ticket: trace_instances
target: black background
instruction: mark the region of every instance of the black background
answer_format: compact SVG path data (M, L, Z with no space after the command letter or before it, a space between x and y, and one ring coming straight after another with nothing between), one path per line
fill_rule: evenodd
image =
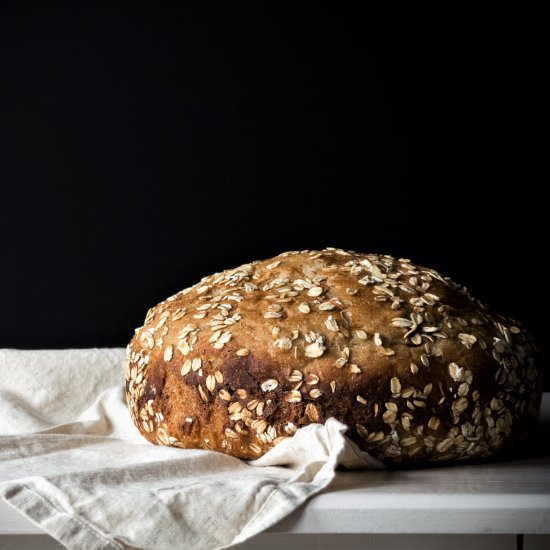
M480 5L371 2L323 7L314 4L143 2L2 2L0 6L1 286L0 346L19 348L125 346L148 307L211 272L287 250L331 246L405 256L439 270L468 286L472 293L529 325L544 349L544 311L548 309L547 275L537 261L545 251L546 206L538 189L545 181L536 167L543 150L536 132L541 123L542 43L537 23L542 15L515 7Z

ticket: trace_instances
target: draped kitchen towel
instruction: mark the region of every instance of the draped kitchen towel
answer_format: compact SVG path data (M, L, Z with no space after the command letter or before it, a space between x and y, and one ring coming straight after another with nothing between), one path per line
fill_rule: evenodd
M69 548L104 549L138 548L145 549L193 548L198 549L224 548L239 543L268 528L300 506L306 499L324 489L333 479L336 466L380 468L381 463L361 451L344 436L347 427L331 418L324 425L314 424L298 430L294 437L284 441L258 460L247 462L215 452L155 446L144 440L133 426L125 401L123 386L124 349L44 350L27 351L0 349L0 496L48 533Z

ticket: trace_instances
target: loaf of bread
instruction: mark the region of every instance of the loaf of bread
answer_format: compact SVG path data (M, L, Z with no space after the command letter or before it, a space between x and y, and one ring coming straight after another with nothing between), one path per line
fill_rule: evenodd
M468 294L465 288L434 271L391 256L356 253L330 248L320 251L287 252L268 260L255 262L203 278L200 283L179 292L151 309L127 348L126 393L133 421L146 439L157 444L214 450L248 459L257 458L301 427L333 417L349 426L348 435L364 450L386 463L475 459L488 457L521 439L537 419L541 394L541 382L531 339L518 323L501 316Z

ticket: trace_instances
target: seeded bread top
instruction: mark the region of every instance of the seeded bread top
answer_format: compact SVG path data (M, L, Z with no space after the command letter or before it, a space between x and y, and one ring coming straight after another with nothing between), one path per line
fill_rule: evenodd
M296 427L296 403L310 421L320 421L332 415L348 422L361 436L366 410L371 423L384 434L406 415L408 424L439 428L439 416L446 413L455 425L470 423L481 403L490 403L503 419L518 413L540 388L530 340L520 325L493 312L468 294L466 290L435 271L385 255L362 254L329 248L322 251L287 252L269 260L254 262L207 277L150 309L128 348L127 392L133 419L162 443L178 444L181 430L174 426L194 417L190 410L180 418L166 398L168 381L181 380L195 388L205 406L224 408L237 419L223 424L220 438L210 433L210 446L223 448L243 457L257 456L279 438L290 435ZM242 438L239 433L252 426L252 435ZM254 412L242 416L242 407Z

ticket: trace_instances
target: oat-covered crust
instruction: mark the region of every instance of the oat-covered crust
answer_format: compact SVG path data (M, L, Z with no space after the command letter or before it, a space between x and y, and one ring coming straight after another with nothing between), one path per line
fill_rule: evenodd
M244 458L257 458L302 426L334 417L348 425L350 437L374 456L386 462L469 459L489 456L520 438L537 418L541 388L532 342L518 323L498 315L468 294L466 290L435 271L390 256L354 253L330 248L322 251L287 252L268 260L255 262L203 278L199 284L180 292L152 308L127 348L126 391L132 417L140 432L152 443L216 450Z

